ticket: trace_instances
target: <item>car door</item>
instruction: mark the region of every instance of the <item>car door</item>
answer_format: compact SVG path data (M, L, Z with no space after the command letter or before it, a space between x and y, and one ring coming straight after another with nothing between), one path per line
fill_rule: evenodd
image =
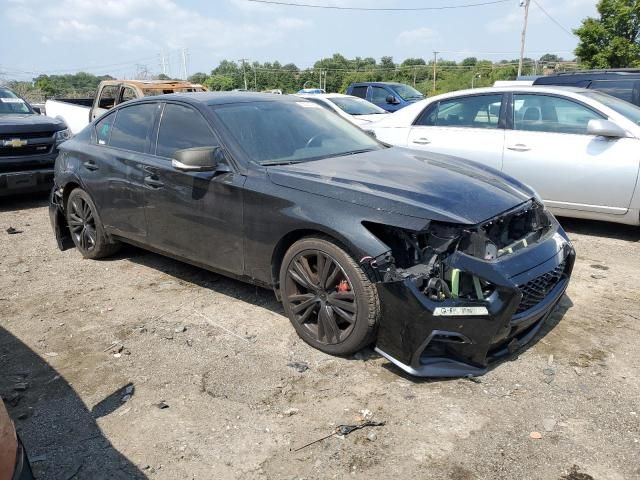
M145 194L150 245L167 253L219 270L236 274L243 274L243 187L246 177L235 172L229 162L223 162L221 168L227 171L205 172L186 172L175 169L172 165L172 158L175 151L194 147L221 146L219 139L201 112L189 105L167 102L164 107L157 131L157 143L154 156L144 166L147 184Z
M91 121L101 116L116 105L120 89L120 85L116 84L109 84L103 86L101 90L99 91L91 111L90 120Z
M146 240L147 228L144 205L144 172L143 168L146 159L150 156L149 152L154 124L159 103L140 103L115 110L97 122L95 136L96 141L95 152L80 168L84 171L99 174L90 176L95 180L88 180L88 173L82 176L93 197L104 225L113 234L144 243Z
M505 132L505 121L504 96L501 92L494 94L472 95L445 99L427 106L411 127L407 139L407 147L456 156L481 163L497 169L501 169Z
M608 118L603 114L573 99L551 94L514 93L511 101L512 119L512 129L507 130L504 149L503 171L530 185L538 191L549 207L612 214L625 214L629 207L636 182L640 152L638 140L631 138L611 139L587 134L587 127L590 120Z

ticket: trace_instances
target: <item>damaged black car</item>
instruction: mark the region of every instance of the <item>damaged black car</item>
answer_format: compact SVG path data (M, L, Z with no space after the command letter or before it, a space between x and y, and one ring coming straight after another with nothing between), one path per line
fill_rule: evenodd
M379 353L411 375L441 377L484 374L491 363L527 344L551 314L568 285L576 253L565 233L531 188L492 169L465 160L384 145L346 121L305 100L295 97L242 93L196 93L151 97L127 103L107 113L60 147L49 213L60 249L76 247L84 257L96 259L114 253L123 241L238 279L274 290L298 334L310 345L330 354L348 355L372 343Z

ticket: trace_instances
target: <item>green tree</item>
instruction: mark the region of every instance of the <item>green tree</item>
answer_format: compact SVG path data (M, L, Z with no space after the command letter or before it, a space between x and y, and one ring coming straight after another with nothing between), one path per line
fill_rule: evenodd
M201 72L197 72L188 77L188 81L192 82L193 83L204 84L208 78L208 74Z
M580 61L590 68L619 68L640 66L640 45L639 41L640 29L640 0L600 0L597 6L600 15L598 19L590 17L584 20L581 27L573 31L581 39L575 52Z
M560 56L553 54L551 54L547 53L547 54L542 55L539 60L540 62L545 63L553 63L562 62L563 60Z
M227 76L219 74L214 74L209 77L205 82L205 86L210 90L215 91L227 91L238 87L235 87L233 79Z

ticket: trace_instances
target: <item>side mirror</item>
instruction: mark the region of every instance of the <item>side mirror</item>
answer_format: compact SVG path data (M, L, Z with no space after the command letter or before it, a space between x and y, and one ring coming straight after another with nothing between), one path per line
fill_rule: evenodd
M627 136L625 130L612 121L601 119L593 119L588 122L587 130L587 134L597 136L601 136L611 138L623 138Z
M33 111L38 114L41 115L42 115L42 111L41 107L37 106L32 106Z
M182 171L194 172L215 171L220 169L220 161L224 159L224 154L221 148L216 145L211 147L195 147L176 151L173 157L172 164L173 168Z
M392 104L396 104L400 103L397 98L393 95L388 95L386 98L386 103Z

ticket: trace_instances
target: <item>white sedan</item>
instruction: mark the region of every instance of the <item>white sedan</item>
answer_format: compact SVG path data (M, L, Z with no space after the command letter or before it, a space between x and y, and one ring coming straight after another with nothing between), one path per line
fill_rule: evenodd
M301 94L300 96L321 106L337 114L363 128L389 115L388 112L368 101L355 96L333 93L328 94Z
M540 195L549 209L559 216L604 220L635 225L640 225L640 108L626 102L597 91L565 87L511 87L459 91L430 98L409 106L365 128L374 132L377 138L386 143L461 157L479 162L504 172L533 187Z

